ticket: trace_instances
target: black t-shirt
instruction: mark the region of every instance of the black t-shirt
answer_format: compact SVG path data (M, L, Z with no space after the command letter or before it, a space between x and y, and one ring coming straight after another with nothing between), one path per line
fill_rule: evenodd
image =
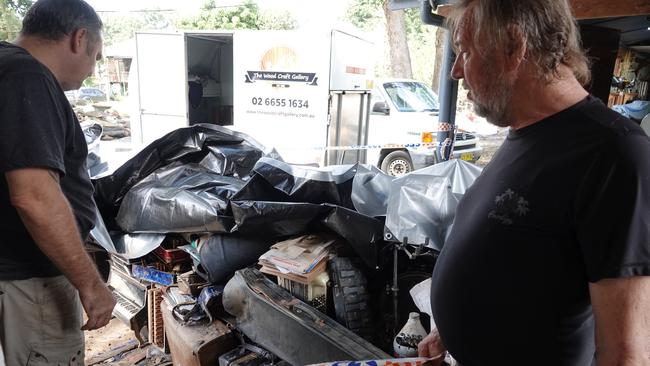
M93 199L93 189L86 168L87 147L84 136L76 117L59 84L48 69L21 48L5 42L0 42L0 250L0 280L16 280L34 277L46 277L60 274L56 267L43 255L30 236L9 199L8 188L4 173L16 169L31 167L49 168L61 174L61 187L73 210L81 236L85 238L95 223L95 205Z
M443 341L453 356L464 366L507 365L544 365L589 366L594 358L594 325L590 302L588 284L602 279L650 275L650 140L635 123L610 110L594 97L590 96L575 106L522 129L510 132L503 145L459 204L453 229L434 269L431 295L433 314Z

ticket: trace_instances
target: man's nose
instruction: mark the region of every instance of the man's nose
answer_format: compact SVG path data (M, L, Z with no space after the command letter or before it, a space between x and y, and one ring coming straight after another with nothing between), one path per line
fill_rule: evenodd
M461 59L461 57L457 56L456 57L454 63L451 70L451 78L455 80L459 80L463 78L464 77L462 64Z

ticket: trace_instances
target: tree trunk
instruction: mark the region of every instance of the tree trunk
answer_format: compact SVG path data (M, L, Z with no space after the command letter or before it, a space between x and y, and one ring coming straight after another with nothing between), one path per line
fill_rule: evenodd
M441 27L436 27L435 53L434 66L434 70L432 80L431 88L439 95L440 73L442 66L444 45L445 37L447 33L445 29Z
M389 43L391 70L393 77L412 79L412 74L411 61L406 30L404 10L392 11L388 9L388 0L385 0L383 5L386 21L386 30Z

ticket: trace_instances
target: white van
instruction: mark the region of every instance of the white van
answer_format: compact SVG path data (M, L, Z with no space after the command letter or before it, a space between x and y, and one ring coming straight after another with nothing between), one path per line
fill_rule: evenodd
M311 34L297 31L214 30L210 31L136 32L136 53L130 75L129 94L133 109L131 117L134 144L146 144L175 129L199 123L209 123L228 127L248 134L267 147L274 147L287 162L320 166L361 162L376 165L391 175L399 175L435 163L435 153L437 97L426 85L412 80L399 80L372 82L373 58L373 44L360 36L338 30ZM457 140L455 156L474 162L480 154L475 137L459 134ZM415 143L431 143L424 147L415 147Z
M370 117L368 139L368 144L382 147L369 150L367 154L367 162L377 166L390 175L398 176L423 167L431 165L436 163L436 143L438 124L438 113L439 107L437 95L425 84L415 80L405 79L377 79L374 83L371 102L372 107ZM474 162L480 158L482 149L478 144L478 139L475 135L461 131L457 131L453 151L453 158Z

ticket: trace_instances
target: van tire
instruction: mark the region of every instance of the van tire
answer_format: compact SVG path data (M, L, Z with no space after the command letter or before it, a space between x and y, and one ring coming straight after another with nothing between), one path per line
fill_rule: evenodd
M381 165L381 170L387 174L393 176L400 176L412 172L414 169L410 156L407 152L398 150L390 153L382 160Z
M329 271L332 289L333 301L336 321L341 324L366 340L371 341L374 335L370 298L367 287L367 280L365 275L358 260L351 258L338 257L329 261Z

